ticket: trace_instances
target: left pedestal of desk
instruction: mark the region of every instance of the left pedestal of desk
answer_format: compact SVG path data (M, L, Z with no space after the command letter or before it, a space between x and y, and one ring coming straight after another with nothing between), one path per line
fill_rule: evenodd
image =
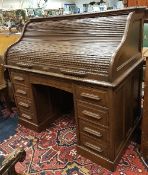
M37 105L34 101L34 97L35 93L33 90L33 86L30 82L30 73L19 70L12 70L10 69L9 71L15 98L16 105L18 109L19 115L19 121L22 125L35 131L39 132L46 128L46 125L48 125L50 120L51 120L50 116L47 116L45 113L48 113L48 110L43 114L45 115L38 115L41 113L37 110L36 109L36 105ZM42 102L48 108L49 105L44 103L47 103L41 99L43 98L39 96L40 97L36 100L41 105L39 110L42 111ZM46 93L45 94L46 96Z

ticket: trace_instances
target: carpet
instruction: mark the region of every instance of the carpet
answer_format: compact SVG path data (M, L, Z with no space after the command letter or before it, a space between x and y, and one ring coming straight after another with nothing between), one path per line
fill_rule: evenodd
M13 136L16 132L17 125L18 123L18 119L17 110L15 106L13 105L12 104L10 108L9 108L5 105L5 101L4 101L0 99L0 143L7 139L11 136Z
M11 136L13 136L16 132L16 130L18 122L18 117L16 116L12 116L14 117L10 117L7 119L0 119L0 142L2 142L7 139Z
M74 119L68 116L63 116L57 120L46 130L40 133L37 133L24 127L19 125L16 131L16 134L0 144L0 155L5 156L14 150L19 147L24 147L27 153L26 160L22 163L17 163L16 167L17 173L26 173L32 175L148 175L147 169L142 162L142 160L139 155L136 149L136 143L131 143L126 150L115 172L111 172L100 166L81 156L77 154L76 147L77 140L76 135L76 128L75 124Z

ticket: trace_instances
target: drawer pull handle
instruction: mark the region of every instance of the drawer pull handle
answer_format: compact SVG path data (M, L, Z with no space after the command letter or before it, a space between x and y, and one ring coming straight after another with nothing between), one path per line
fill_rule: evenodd
M83 97L88 98L94 100L100 101L102 99L98 96L93 94L85 93L84 93L79 94Z
M83 130L88 133L96 136L100 138L102 137L102 134L99 132L93 130L87 127L83 127L85 128Z
M26 63L20 62L16 64L19 66L25 68L32 68L33 65L30 63Z
M19 102L19 105L26 108L29 108L29 105L23 102Z
M84 71L74 70L70 70L61 68L60 71L62 74L67 75L76 76L80 77L84 77L88 74Z
M27 94L25 91L18 89L16 92L20 94L25 95Z
M84 145L100 153L104 152L103 151L101 148L87 142L84 144Z
M24 81L24 78L19 76L14 76L14 80L23 81Z
M32 119L30 116L23 113L22 116L23 117L30 120Z
M102 117L98 114L93 113L86 110L83 110L82 113L87 116L100 120Z

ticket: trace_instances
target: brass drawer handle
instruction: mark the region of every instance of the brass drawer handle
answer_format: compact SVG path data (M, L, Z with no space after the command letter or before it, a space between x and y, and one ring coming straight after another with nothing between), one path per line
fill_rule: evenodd
M102 99L98 96L93 94L85 93L84 93L79 94L83 97L88 98L94 100L100 101Z
M104 152L103 151L101 148L87 142L84 144L84 145L100 153Z
M100 132L95 131L87 127L86 128L85 126L83 130L88 133L96 136L100 138L103 136Z
M27 94L27 92L19 89L18 88L16 92L20 94L25 95Z
M23 113L22 116L23 117L30 120L32 119L30 116Z
M25 68L30 68L31 69L33 65L30 63L28 63L20 62L16 64L19 66Z
M28 108L29 108L29 105L28 104L23 102L19 102L18 104L23 107Z
M86 110L83 110L82 113L87 116L100 120L102 117L98 114L93 113Z
M19 76L14 76L14 80L23 81L24 81L24 78Z

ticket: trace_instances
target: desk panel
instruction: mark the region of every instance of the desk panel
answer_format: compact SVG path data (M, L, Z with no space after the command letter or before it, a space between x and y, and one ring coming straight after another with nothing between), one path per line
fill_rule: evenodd
M30 74L30 83L33 84L37 84L49 86L63 90L64 90L71 93L73 92L73 86L72 81L70 81L58 78L54 78L49 76L45 76L43 75L37 76L37 74Z

